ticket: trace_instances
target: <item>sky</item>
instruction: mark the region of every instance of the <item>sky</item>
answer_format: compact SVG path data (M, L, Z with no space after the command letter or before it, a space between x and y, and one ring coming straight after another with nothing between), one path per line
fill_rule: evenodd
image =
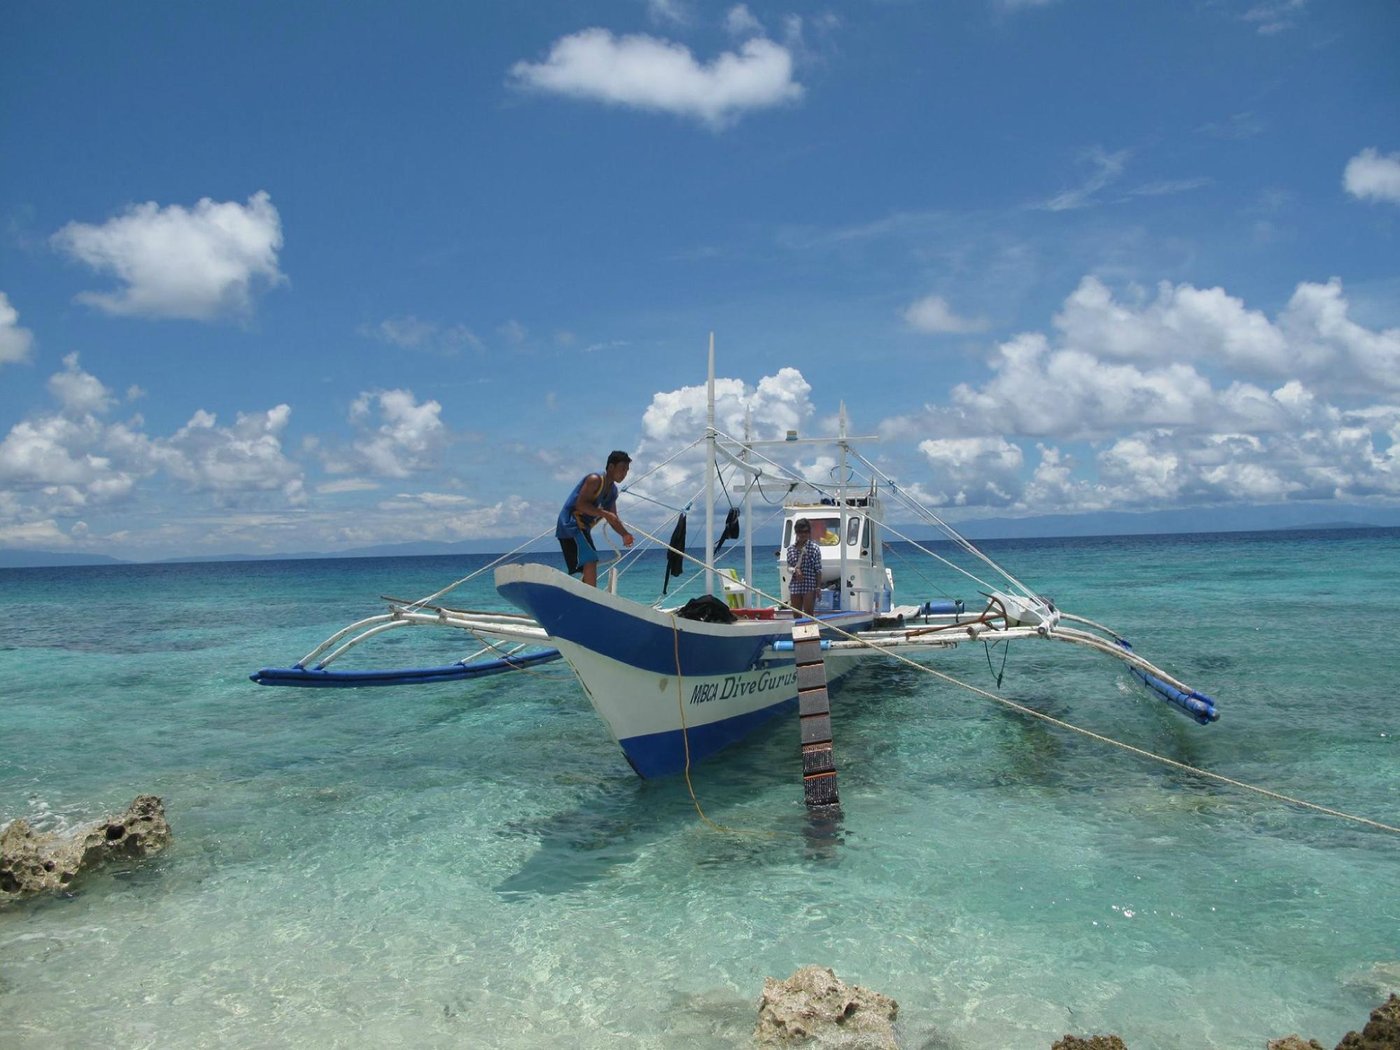
M1240 508L1396 515L1400 493L1400 5L1391 0L949 0L711 4L688 0L433 0L119 4L81 1L8 4L0 44L0 547L153 559L226 553L275 554L427 540L504 545L549 530L566 493L616 447L632 452L635 493L619 509L654 531L694 472L680 463L638 481L699 433L709 333L714 333L722 429L831 434L842 402L869 458L950 520L1190 510L1205 526Z

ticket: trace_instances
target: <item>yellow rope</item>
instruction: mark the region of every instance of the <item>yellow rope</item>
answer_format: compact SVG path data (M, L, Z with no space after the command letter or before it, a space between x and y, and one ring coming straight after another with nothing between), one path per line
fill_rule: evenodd
M705 814L693 787L690 774L691 760L688 739L688 729L684 709L684 693L682 681L679 641L680 634L674 613L668 613L673 631L673 644L676 672L678 706L685 757L684 776L690 798L701 820L717 831L730 834L758 835L776 837L777 833L755 829L737 829L718 824Z
M669 613L673 634L673 648L676 673L678 711L680 720L685 759L684 776L689 795L697 813L703 822L723 832L731 831L710 819L704 812L693 787L690 775L691 759L688 738L688 728L685 717L681 665L679 647L680 634L674 613Z

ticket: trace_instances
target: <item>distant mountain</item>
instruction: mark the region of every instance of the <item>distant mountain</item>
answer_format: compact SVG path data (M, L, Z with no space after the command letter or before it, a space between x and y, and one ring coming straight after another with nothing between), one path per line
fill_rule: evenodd
M308 560L367 557L408 557L492 554L516 548L520 541L507 539L452 543L436 541L407 542L366 546L331 552L295 552L261 555L235 553L162 559L163 562L176 563L281 560Z
M1108 512L1074 515L1049 515L1021 518L986 518L949 522L973 540L1253 531L1400 527L1400 508L1368 507L1340 504L1286 504L1280 505L1139 512ZM495 554L518 548L524 541L519 537L449 543L428 540L373 545L332 552L293 552L264 555L234 553L161 559L168 563L286 560L374 557L411 557ZM8 549L0 549L0 568L55 566L133 564L129 561L98 554ZM774 547L778 542L777 530L761 530L755 537L755 547ZM892 523L901 533L928 536L926 524L911 525L896 519ZM550 552L555 551L552 541L543 541L532 549Z
M949 522L971 539L1008 539L1110 535L1131 535L1315 529L1400 527L1400 509L1338 505L1287 504L1261 507L1251 506L1142 512L1105 512L1077 515L1050 515L1025 518L994 518ZM1346 521L1339 520L1338 514L1350 515Z
M56 566L129 564L123 560L100 554L95 554L14 549L0 549L0 568L52 567Z
M506 540L489 540L458 543L448 543L427 541L374 545L333 552L306 551L269 554L228 553L167 558L148 562L136 562L99 554L81 554L40 550L8 549L0 548L0 568L45 567L87 565L138 564L176 564L284 560L311 560L368 557L398 557L491 554L516 548L520 541Z

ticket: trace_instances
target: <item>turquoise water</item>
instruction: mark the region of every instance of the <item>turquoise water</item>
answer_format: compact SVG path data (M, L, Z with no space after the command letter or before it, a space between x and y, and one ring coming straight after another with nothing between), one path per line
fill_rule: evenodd
M0 815L59 829L119 809L143 791L163 797L176 837L169 851L137 868L94 876L77 895L0 912L0 1019L12 1047L734 1046L749 1040L762 981L813 962L898 999L903 1046L1045 1049L1063 1033L1119 1032L1131 1047L1252 1048L1294 1030L1332 1045L1400 983L1400 838L1246 794L1033 721L904 666L861 669L833 702L843 816L835 828L812 825L802 804L796 726L782 726L693 773L701 821L681 779L637 781L562 665L465 684L339 691L258 688L246 678L255 668L293 663L336 627L382 610L377 595L423 596L485 560L422 558L0 571ZM1056 716L1195 766L1397 825L1400 531L1024 541L987 546L994 556L1065 609L1118 628L1147 656L1219 701L1222 721L1203 729L1154 700L1115 663L1063 645L1020 643L1008 651L1001 693ZM439 663L468 653L434 646L430 631L383 641L392 664ZM964 645L939 666L990 689L1003 652ZM490 587L474 583L454 604L494 605Z

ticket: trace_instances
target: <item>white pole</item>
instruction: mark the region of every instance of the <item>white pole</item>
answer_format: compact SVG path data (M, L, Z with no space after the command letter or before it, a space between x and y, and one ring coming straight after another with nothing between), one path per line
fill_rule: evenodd
M712 553L714 542L714 482L717 469L715 447L716 441L715 418L715 374L714 335L711 331L709 339L707 396L707 429L706 512L705 546L704 555L706 567L706 589L709 594L715 594L715 576Z
M745 561L744 576L746 587L744 595L744 605L751 608L754 604L753 585L753 546L752 519L750 513L752 484L750 480L745 487L741 526L745 542ZM752 438L751 407L746 409L745 428L745 443L741 458L747 463L751 454L747 443Z
M847 546L846 542L847 522L847 480L848 458L846 406L844 400L840 402L839 415L840 458L837 492L839 505L839 527L840 577L837 590L841 611L848 611L850 598L846 590L847 568Z

